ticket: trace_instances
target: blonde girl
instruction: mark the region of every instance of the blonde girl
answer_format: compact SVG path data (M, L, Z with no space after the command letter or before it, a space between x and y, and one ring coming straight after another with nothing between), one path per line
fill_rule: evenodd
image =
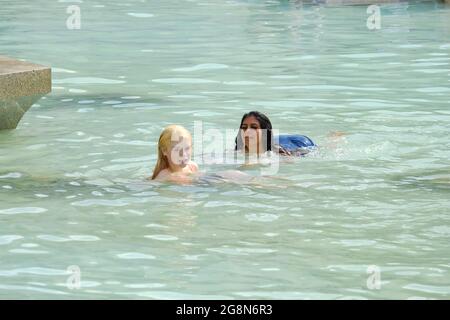
M158 144L158 159L151 178L153 180L162 180L176 182L189 182L189 175L198 172L198 167L195 162L191 161L192 147L192 137L188 130L181 126L177 125L170 125L164 129L160 136Z

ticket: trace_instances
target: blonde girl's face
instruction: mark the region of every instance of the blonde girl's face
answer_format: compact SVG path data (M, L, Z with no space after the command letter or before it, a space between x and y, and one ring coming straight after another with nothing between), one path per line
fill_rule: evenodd
M176 141L172 141L170 148L170 150L166 150L164 154L167 158L169 162L170 168L178 168L182 169L182 168L186 167L191 160L192 148L192 142L190 137L181 137Z

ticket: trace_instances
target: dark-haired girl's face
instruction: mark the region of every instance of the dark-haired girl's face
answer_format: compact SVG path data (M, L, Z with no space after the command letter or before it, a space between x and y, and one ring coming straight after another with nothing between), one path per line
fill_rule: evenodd
M263 140L262 137L262 131L260 123L254 116L247 116L242 123L240 130L241 137L244 144L246 153L260 153L264 152L264 148L261 144Z

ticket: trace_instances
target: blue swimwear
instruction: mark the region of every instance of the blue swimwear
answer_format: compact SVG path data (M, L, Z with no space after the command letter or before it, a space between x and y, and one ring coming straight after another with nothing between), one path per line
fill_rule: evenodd
M310 152L317 147L315 143L308 137L303 135L280 135L274 137L274 144L282 149L281 151L287 151L294 155L303 155Z

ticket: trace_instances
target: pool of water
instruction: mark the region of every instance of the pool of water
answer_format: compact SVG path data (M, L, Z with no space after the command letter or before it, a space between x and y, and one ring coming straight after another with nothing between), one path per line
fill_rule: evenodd
M16 130L0 132L0 298L40 299L97 298L146 299L150 298L297 299L410 299L450 297L450 143L449 138L450 122L450 7L438 2L415 2L381 5L381 30L368 30L366 6L323 6L291 1L196 0L186 1L17 1L0 6L0 46L2 54L53 66L53 92L38 102L24 117ZM281 165L277 176L253 181L205 181L191 185L152 184L146 181L156 161L156 142L164 125L178 122L193 131L195 121L201 121L205 128L237 129L242 113L254 109L267 113L280 133L303 133L322 146L319 153ZM81 9L81 30L66 29L67 7L74 4ZM208 174L234 167L230 165L204 164L200 168ZM376 269L380 269L380 286L367 286ZM328 136L331 131L345 131L345 137L333 142ZM79 274L81 286L69 286Z

